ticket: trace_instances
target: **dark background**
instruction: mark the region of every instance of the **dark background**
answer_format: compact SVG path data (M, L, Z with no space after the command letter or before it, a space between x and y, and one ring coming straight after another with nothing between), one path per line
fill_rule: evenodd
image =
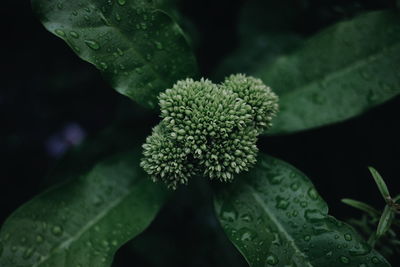
M3 25L0 44L2 53L1 64L0 115L0 225L18 207L55 182L47 174L56 167L62 154L81 140L90 140L116 120L128 122L126 127L135 127L144 136L157 122L157 115L149 112L112 90L94 67L82 61L59 39L45 30L32 12L29 1L6 1L1 5L0 18ZM398 114L400 105L400 97L396 98L352 120L323 128L281 137L262 137L259 142L260 150L289 162L307 174L330 207L330 213L341 220L361 216L358 212L342 204L339 199L346 197L362 200L382 209L384 203L366 167L374 166L383 176L393 194L400 193L400 144L398 140L400 133ZM136 240L125 246L116 257L116 266L132 266L133 262L141 266L245 266L244 261L221 233L210 208L209 193L194 181L189 187L180 189L162 211L150 228ZM212 77L223 59L239 45L238 25L240 10L250 1L228 0L180 1L179 9L183 15L181 23L192 37L202 75L206 77ZM290 10L296 10L296 26L292 29L298 36L307 37L336 22L369 10L395 8L395 1L286 0L281 2ZM391 262L396 266L395 257Z

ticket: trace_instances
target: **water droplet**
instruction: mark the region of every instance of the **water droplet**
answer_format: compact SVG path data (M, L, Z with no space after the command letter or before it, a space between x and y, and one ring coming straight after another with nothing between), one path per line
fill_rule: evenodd
M100 62L99 64L99 68L104 71L107 70L108 66L105 62ZM94 201L94 205L98 206L99 205L103 202L102 198L100 197L96 197L96 199Z
M73 38L78 39L79 38L79 34L78 33L74 31L70 31L71 38L72 36Z
M272 176L268 176L267 178L271 184L275 185L279 184L283 181L284 177L283 176L275 175L270 175Z
M308 203L305 201L301 201L300 204L300 206L304 208L308 206Z
M163 45L159 42L157 41L153 42L155 43L155 45L158 50L162 50L163 49Z
M78 53L80 53L80 48L77 46L73 46L73 49Z
M252 240L252 235L251 233L246 231L247 232L244 232L241 236L241 240L243 241L247 241L245 242L250 241Z
M93 40L86 40L84 41L86 45L90 48L94 50L96 50L100 49L100 46L97 42Z
M57 226L57 225L52 228L52 233L56 236L61 236L63 234L63 230L61 226Z
M141 24L140 22L140 27L142 30L146 30L147 28L147 24L143 22Z
M365 255L369 253L370 253L371 249L371 247L370 247L366 244L361 243L361 246L352 248L349 252L351 255L358 256Z
M36 240L38 243L42 243L44 240L43 236L39 234L36 236Z
M286 210L288 208L289 204L289 202L285 199L279 196L276 199L277 203L276 204L276 208Z
M308 241L307 242L311 240L311 236L310 235L306 235L305 237L304 235L304 239L303 237L304 241Z
M311 210L306 210L305 213L305 218L310 221L313 222L321 220L325 218L325 216L318 210L315 209Z
M252 216L249 214L243 214L242 216L241 214L241 219L246 222L251 222L252 220Z
M119 5L124 6L126 4L126 0L119 0L117 1Z
M300 185L298 182L295 182L291 184L290 187L293 191L297 191L299 189Z
M266 261L266 263L270 265L274 265L278 264L279 261L276 256L272 255L268 255Z
M342 256L339 258L342 263L346 264L350 263L350 259L349 258L345 256Z
M345 234L344 235L344 239L347 241L351 241L352 239L352 238L351 234L347 234L349 233Z
M313 188L310 188L307 193L308 193L308 195L311 199L316 200L318 199L318 195L317 191Z
M29 259L32 255L33 254L33 250L32 248L29 248L25 249L25 250L23 254L23 258L25 259Z
M137 74L143 74L143 70L140 68L136 68L135 71Z
M63 37L65 37L65 32L64 31L60 29L56 29L55 32L58 36Z
M123 56L124 55L123 51L119 48L117 48L117 52L119 56Z
M230 222L232 222L236 220L238 215L237 214L236 210L232 209L234 208L229 207L228 209L223 209L221 213L221 216L222 220Z
M378 264L380 261L375 255L373 258L372 256L371 262L374 264Z

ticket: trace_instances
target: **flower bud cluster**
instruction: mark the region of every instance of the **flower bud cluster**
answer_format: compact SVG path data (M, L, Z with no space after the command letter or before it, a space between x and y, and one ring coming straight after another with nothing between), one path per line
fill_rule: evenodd
M197 81L190 79L179 81L171 88L160 94L159 99L162 120L159 125L155 127L143 146L144 154L141 165L154 181L162 180L171 188L176 189L178 184L186 184L191 176L200 175L223 181L231 181L234 175L247 170L255 164L258 150L256 144L258 135L270 127L272 118L278 110L278 97L258 79L239 74L230 76L221 84L217 85L208 80L204 79Z

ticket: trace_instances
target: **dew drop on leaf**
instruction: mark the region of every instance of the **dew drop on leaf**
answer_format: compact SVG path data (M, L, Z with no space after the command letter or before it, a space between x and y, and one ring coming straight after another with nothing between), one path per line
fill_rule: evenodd
M107 69L108 67L108 65L104 62L100 62L99 66L102 71L103 69L103 71ZM96 199L94 204L96 205L100 205L102 203L102 199L98 197L97 199Z
M313 222L321 220L325 218L325 217L319 210L313 209L311 210L306 210L305 213L305 217L308 221Z
M298 182L295 182L291 184L290 187L292 190L293 191L297 191L298 190L300 186Z
M289 202L285 199L281 197L278 196L276 199L277 203L276 204L276 208L286 210L288 208L289 204Z
M24 252L22 257L25 259L29 259L32 255L33 253L33 249L31 248L26 248Z
M318 194L316 190L314 188L310 188L307 193L310 198L314 200L317 200L318 198Z
M305 235L303 239L305 240L303 241L307 241L307 242L311 240L311 236L309 235Z
M119 5L124 6L126 4L126 0L119 0L117 1Z
M155 45L158 50L162 50L163 48L163 46L160 42L156 41L155 40Z
M36 242L41 243L45 240L44 239L42 235L38 234L36 237Z
M100 49L100 46L97 42L93 40L86 40L84 41L86 45L90 48L94 50L96 50Z
M56 29L55 32L58 36L63 37L65 37L65 32L64 31L60 29Z
M351 234L348 234L348 233L344 235L344 239L347 241L351 241L352 239L352 238Z
M274 265L278 264L279 261L276 256L275 256L271 254L272 255L268 255L266 261L266 263L270 265Z
M342 263L346 264L350 263L350 259L349 258L345 256L342 256L339 258Z
M373 258L372 256L371 262L374 264L378 264L380 262L378 258L374 256Z
M77 32L73 31L70 32L71 37L76 38L74 39L78 39L79 38L79 34Z
M247 222L251 222L252 220L252 218L250 214L243 214L243 216L242 214L240 218L244 221Z
M56 225L56 226L53 227L51 231L52 231L52 233L56 236L61 236L63 232L63 230L61 226Z

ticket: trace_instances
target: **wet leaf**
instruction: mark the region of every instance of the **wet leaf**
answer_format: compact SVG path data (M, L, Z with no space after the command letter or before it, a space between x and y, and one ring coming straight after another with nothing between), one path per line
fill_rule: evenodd
M162 187L151 182L139 166L139 153L132 152L108 159L98 164L90 171L80 177L76 177L36 197L19 208L7 219L0 232L0 266L91 266L95 267L110 266L115 252L120 246L140 233L149 225L165 201L166 193Z
M228 237L241 252L251 266L377 266L391 266L388 262L368 245L350 226L328 215L328 206L319 195L312 184L306 176L294 167L284 162L265 155L260 155L257 165L247 174L238 176L232 184L223 186L216 194L215 206L217 215Z
M160 92L172 86L177 80L197 75L197 65L193 54L179 26L164 12L160 10L164 5L164 1L146 1L120 0L116 1L104 0L51 1L47 0L32 0L33 9L47 29L65 41L80 58L94 65L101 71L105 78L117 91L146 106L154 108L157 103L157 97Z
M361 15L353 19L338 23L309 39L298 49L290 54L277 58L274 63L261 67L251 74L259 77L280 95L280 114L273 121L274 126L268 133L275 134L291 133L343 121L358 115L394 97L400 93L400 17L398 13L393 11L376 11Z

